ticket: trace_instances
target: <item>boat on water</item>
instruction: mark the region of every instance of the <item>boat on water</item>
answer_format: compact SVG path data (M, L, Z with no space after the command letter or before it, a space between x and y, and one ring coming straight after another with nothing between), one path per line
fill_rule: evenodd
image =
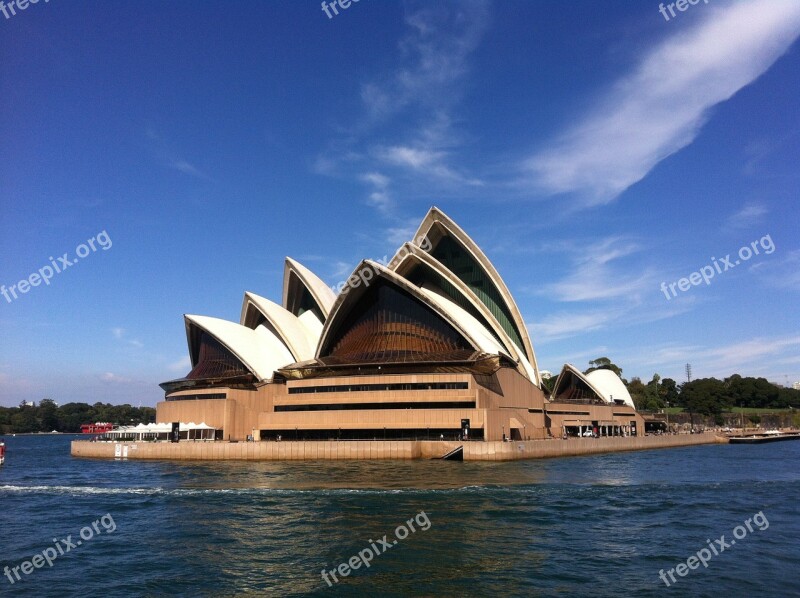
M5 443L1 441L0 442L0 465L4 464L5 458Z
M776 430L771 430L764 433L745 436L733 436L728 439L731 444L760 444L772 442L792 440L800 440L800 433L796 432L780 432Z

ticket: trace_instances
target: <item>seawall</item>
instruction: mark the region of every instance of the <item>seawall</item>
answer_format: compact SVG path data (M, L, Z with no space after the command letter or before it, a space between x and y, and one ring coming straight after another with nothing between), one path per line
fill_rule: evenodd
M713 433L634 437L582 438L506 442L410 441L293 441L271 442L216 442L184 441L179 443L157 442L92 442L79 440L71 442L71 453L74 457L103 458L181 460L337 460L436 459L460 446L464 447L464 461L501 461L572 456L624 451L644 450L729 442L724 438L718 437Z

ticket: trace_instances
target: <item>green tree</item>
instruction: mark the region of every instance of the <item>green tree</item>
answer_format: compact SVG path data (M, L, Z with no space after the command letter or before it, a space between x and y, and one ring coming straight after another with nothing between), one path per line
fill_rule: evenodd
M659 411L664 405L660 397L660 389L659 384L660 376L654 373L653 379L646 385L637 377L632 378L631 381L625 384L631 396L638 411Z
M775 404L775 408L800 408L800 390L796 390L791 388L779 388L778 397Z
M60 407L58 411L59 431L63 432L72 433L80 432L80 426L85 423L90 423L96 421L94 418L94 412L89 404L81 403L69 403Z
M602 357L589 361L590 367L584 371L584 375L599 369L607 369L613 371L617 376L622 377L622 369L615 364L607 357Z
M11 419L12 429L16 433L31 433L40 431L39 423L36 417L36 414L33 408L29 407L25 407L20 409L18 413L14 414Z
M779 405L780 389L765 379L761 378L743 377L736 374L724 380L730 404L737 406L756 408L765 408Z
M58 407L52 399L46 398L39 401L38 412L38 417L40 424L40 429L43 431L49 431L58 430L59 424L57 412Z
M14 413L14 408L0 407L0 434L10 433L11 429L11 420Z
M680 401L691 414L698 414L706 416L717 415L729 407L729 401L727 397L727 390L723 382L713 378L705 378L685 383L681 388Z
M660 398L664 401L665 405L667 402L671 405L675 405L678 401L679 397L678 386L675 380L668 378L662 380L659 389Z
M35 407L24 405L8 408L0 407L0 433L8 433L49 432L55 430L60 432L73 433L79 432L82 424L105 421L121 425L135 425L139 423L150 423L155 421L156 409L149 407L136 408L128 404L116 405L97 403L93 406L85 403L69 403L60 407L51 399L45 398Z
M637 410L644 410L647 398L646 388L639 377L633 377L626 385L629 393L634 402Z

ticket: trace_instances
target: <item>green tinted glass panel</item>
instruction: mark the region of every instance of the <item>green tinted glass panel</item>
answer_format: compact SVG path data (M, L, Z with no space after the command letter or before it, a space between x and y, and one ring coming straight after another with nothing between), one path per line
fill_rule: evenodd
M440 275L434 270L426 266L420 265L407 277L409 281L419 287L429 283L440 289L444 294L460 307L466 311L480 322L484 327L498 342L502 347L503 343L491 325L487 322L485 318L463 294L463 293L445 278Z
M519 330L515 325L510 311L501 294L483 269L472 257L468 252L449 236L445 236L431 251L431 255L443 264L463 281L479 298L487 307L503 328L520 349L524 348Z

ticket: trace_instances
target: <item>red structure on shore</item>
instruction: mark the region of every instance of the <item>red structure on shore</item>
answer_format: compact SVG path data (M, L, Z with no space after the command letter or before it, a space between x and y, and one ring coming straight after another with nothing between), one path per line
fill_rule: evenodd
M102 434L111 431L113 428L113 424L106 422L97 422L93 424L85 424L81 425L81 434Z

